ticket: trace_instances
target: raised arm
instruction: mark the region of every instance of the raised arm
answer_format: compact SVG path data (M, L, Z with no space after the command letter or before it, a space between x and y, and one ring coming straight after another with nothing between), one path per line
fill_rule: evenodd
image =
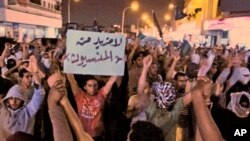
M4 74L5 77L9 77L10 75L11 74L12 74L14 70L18 69L19 67L22 63L21 59L20 61L19 59L16 64L16 66L12 67L12 68L7 70Z
M48 99L49 114L52 122L54 138L55 141L71 141L73 140L68 121L69 121L71 126L72 126L75 133L77 137L78 141L85 140L90 141L82 135L86 134L82 128L81 123L73 109L70 104L67 98L67 91L65 85L64 79L60 72L56 72L50 76L48 80L48 83L51 89L49 94Z
M183 105L184 107L191 103L192 99L191 93L189 92L190 93L186 93L183 97Z
M132 59L135 53L135 52L139 45L139 39L135 39L137 40L133 42L132 49L128 56L127 62L128 66L128 69L131 69L132 65L133 64Z
M80 88L79 88L74 76L74 74L68 74L66 75L71 87L72 91L74 95L75 96L80 93Z
M67 117L65 113L63 108L59 105L60 100L64 94L63 93L59 93L55 88L52 88L49 93L47 101L48 105L50 119L52 124L53 132L53 136L55 141L73 141L73 138L71 132L70 127L68 123Z
M27 70L33 74L34 75L34 79L36 84L40 84L42 78L43 79L45 76L45 74L39 69L37 59L34 55L31 55L29 58L29 65L27 69Z
M150 55L149 55L143 58L143 67L138 83L137 92L140 98L142 98L142 102L146 104L147 104L148 100L148 98L144 95L146 95L145 92L145 90L148 84L147 81L147 74L150 66L151 66L153 59L154 58Z
M102 86L102 90L105 97L108 95L111 90L111 89L113 85L116 81L118 77L119 76L111 76L104 86L103 88Z
M177 63L180 59L180 53L178 52L177 51L174 55L173 59L173 63L171 64L170 68L166 74L167 74L166 80L167 79L168 81L173 79L172 78L172 77L175 70L175 67Z
M211 67L215 57L215 53L211 51L212 52L208 53L208 58L202 61L204 62L202 63L198 73L198 76L206 76L207 73Z
M45 95L45 91L43 87L39 86L36 90L35 88L34 95L33 95L31 100L27 105L27 106L30 116L32 116L32 117L36 115L36 114L40 108L43 102Z
M192 97L196 97L192 99L192 101L196 118L198 127L197 129L198 129L202 139L205 141L222 141L223 139L221 134L208 109L203 95L203 87L205 84L205 82L204 81L199 80L196 86L192 92ZM206 82L207 83L209 83L210 82Z
M126 117L128 118L132 118L142 111L142 107L141 109L139 102L137 102L138 100L138 95L132 95L129 99L126 112Z
M93 141L93 140L89 134L85 132L83 128L80 120L70 104L70 103L66 95L64 95L60 101L60 103L64 110L68 118L69 122L72 127L77 138L77 141Z
M21 43L20 45L23 50L22 51L22 60L25 60L29 58L28 46L30 46L25 43Z

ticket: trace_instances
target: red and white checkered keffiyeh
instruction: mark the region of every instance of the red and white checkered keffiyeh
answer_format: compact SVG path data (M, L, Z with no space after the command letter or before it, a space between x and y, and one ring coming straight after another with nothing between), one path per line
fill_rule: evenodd
M174 87L172 83L168 82L156 82L154 83L153 84L153 88L152 86L153 93L155 97L155 101L156 101L158 107L165 109L167 109L173 105L176 99L176 92Z

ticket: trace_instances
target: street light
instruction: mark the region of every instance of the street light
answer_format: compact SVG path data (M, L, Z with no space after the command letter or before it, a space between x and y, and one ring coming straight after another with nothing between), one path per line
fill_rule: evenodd
M150 22L149 24L149 28L150 26L151 28L155 26L153 22Z
M169 4L168 8L171 10L173 10L172 15L171 22L171 26L174 31L175 29L175 22L176 8L177 6L173 4ZM164 18L166 18L165 16Z
M171 20L171 16L168 14L166 14L165 13L164 18L166 21L170 21Z
M121 32L124 33L124 26L125 14L126 10L130 9L131 8L133 12L134 11L137 11L139 7L139 3L137 1L133 1L130 6L130 7L127 7L123 9L122 15L122 19Z
M149 20L149 14L146 12L144 12L138 20L137 18L137 30L139 28L139 24L140 20L144 21L145 22L147 20Z
M171 10L175 8L175 5L173 4L169 4L168 8Z
M149 19L149 14L146 12L143 13L141 18L143 19L141 20L147 21L145 20Z
M68 23L70 23L71 19L71 0L68 0ZM79 2L81 0L74 0L75 2Z

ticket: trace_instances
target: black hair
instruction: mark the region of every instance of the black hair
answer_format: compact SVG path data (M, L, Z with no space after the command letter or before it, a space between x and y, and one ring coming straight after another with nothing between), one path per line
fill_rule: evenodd
M199 69L199 65L195 63L192 62L188 64L186 72L186 76L190 79L192 79L197 78Z
M140 53L144 54L143 55L143 57L144 57L150 54L149 50L146 50Z
M14 59L8 59L7 62L6 66L9 70L10 69L16 66L16 60ZM14 73L18 72L18 68L16 68L16 69L11 72Z
M137 52L139 53L135 53L132 59L132 62L136 60L137 58L142 57L143 57L143 53L141 52Z
M9 69L10 69L16 66L16 60L15 59L11 59L11 58L7 60L6 68L7 67Z
M206 51L202 54L202 58L203 57L207 59L208 57L207 53L208 55L208 52Z
M83 83L80 83L80 86L81 88L85 86L89 80L96 80L96 81L98 80L94 77L96 76L88 75L84 75L80 81ZM84 88L83 90L85 91Z
M19 72L19 77L22 78L23 78L24 74L30 72L25 69L21 69Z
M176 80L181 76L185 77L187 75L185 73L181 72L177 72L175 76L174 75L174 80Z
M131 129L132 131L129 137L130 141L164 141L164 138L163 133L161 129L157 127L153 124L149 122L145 121L138 121L132 125Z

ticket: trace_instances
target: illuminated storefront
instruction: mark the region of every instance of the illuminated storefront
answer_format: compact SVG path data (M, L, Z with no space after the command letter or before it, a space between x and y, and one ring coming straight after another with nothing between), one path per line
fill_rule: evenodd
M228 18L221 20L210 20L205 22L204 29L205 29L207 34L209 35L213 35L217 37L217 43L220 44L225 44L227 40L231 47L233 47L238 44L238 45L243 46L247 46L245 47L250 48L250 39L249 41L250 34L250 16L245 16L247 17L238 17Z
M25 41L23 40L30 41L35 38L39 38L44 37L53 38L58 36L59 30L62 26L62 20L61 9L57 5L61 3L61 0L45 0L41 1L37 0L33 2L34 1L28 0L20 0L14 1L8 0L4 0L0 2L0 36L8 36L16 38L19 41Z

